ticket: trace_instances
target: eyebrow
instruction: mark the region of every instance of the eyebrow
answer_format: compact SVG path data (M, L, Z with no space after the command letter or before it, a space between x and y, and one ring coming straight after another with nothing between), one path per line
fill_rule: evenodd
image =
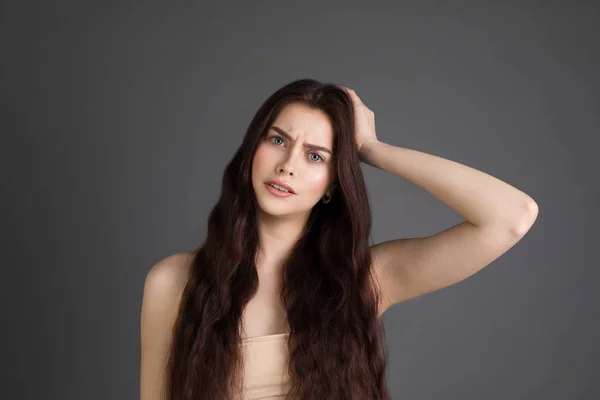
M304 143L304 147L309 149L318 150L329 153L331 156L331 152L328 148L317 145L312 144ZM276 126L273 125L269 128L276 131L280 134L287 139L291 141L295 140L286 132L282 129Z

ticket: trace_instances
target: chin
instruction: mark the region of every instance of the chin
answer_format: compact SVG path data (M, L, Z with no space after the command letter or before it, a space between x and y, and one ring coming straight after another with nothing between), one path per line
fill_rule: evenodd
M305 213L308 210L305 210L296 203L293 202L292 198L283 198L279 199L268 193L262 196L257 196L256 203L261 212L274 217L288 217L292 215Z
M291 206L283 203L285 202L278 202L279 199L275 198L269 199L264 196L259 196L256 202L261 211L267 214L275 216L281 216L289 214L295 211L289 207Z

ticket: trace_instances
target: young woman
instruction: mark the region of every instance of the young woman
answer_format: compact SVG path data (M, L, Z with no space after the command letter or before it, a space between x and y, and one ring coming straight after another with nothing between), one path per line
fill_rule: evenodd
M304 79L290 83L268 97L251 122L242 143L224 172L220 199L209 215L206 241L194 252L174 254L157 262L146 275L141 314L141 400L260 399L390 399L386 389L386 350L381 314L391 305L452 285L476 273L516 244L531 227L537 216L537 205L531 197L492 176L449 160L381 142L376 138L374 113L365 106L353 90L340 86ZM370 246L371 214L360 162L382 169L414 183L461 214L467 220L429 237L392 240Z

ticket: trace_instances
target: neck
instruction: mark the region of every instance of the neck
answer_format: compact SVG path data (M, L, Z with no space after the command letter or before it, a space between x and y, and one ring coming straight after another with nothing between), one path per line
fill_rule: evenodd
M289 256L293 248L302 235L307 221L308 216L293 216L277 217L260 212L258 214L257 223L259 239L259 246L256 263L258 267L270 269L279 269Z

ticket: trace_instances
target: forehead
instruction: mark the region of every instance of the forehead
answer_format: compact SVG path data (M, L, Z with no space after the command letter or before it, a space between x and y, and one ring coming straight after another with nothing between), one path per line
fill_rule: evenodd
M318 109L313 109L301 103L293 103L285 106L280 112L272 124L281 128L296 139L301 134L304 141L318 145L325 146L331 149L333 144L333 127L329 118L326 113Z

